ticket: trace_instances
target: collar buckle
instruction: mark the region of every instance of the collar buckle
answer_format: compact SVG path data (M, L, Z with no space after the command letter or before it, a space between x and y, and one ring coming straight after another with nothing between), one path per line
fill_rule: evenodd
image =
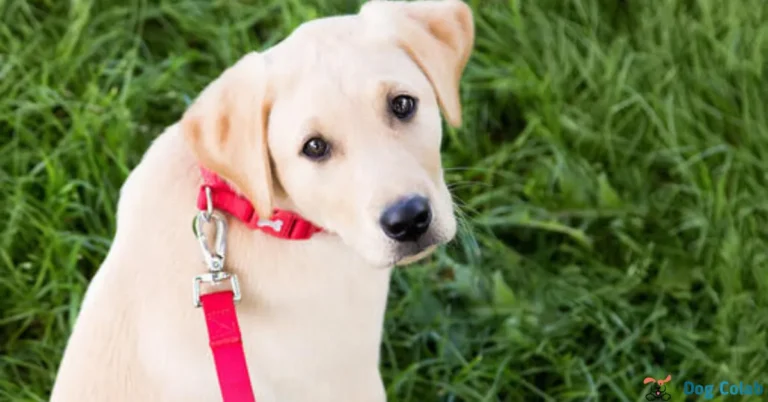
M259 217L249 200L237 193L218 176L205 168L201 167L203 183L198 194L197 205L206 223L210 222L215 210L227 213L243 223L250 229L257 229L269 235L279 238L293 240L305 240L311 238L313 234L324 231L296 213L285 210L275 209L269 218L263 218ZM209 266L211 261L206 258L206 262Z

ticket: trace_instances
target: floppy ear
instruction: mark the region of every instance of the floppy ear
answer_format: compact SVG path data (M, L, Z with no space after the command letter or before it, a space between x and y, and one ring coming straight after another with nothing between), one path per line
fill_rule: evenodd
M181 119L181 129L196 158L202 166L214 172L232 185L253 204L259 216L268 217L272 215L272 202L273 187L269 153L267 143L267 123L270 104L268 97L266 64L263 55L251 52L222 73L220 77L206 87Z
M457 0L425 0L416 2L394 1L371 1L364 4L359 13L363 19L371 23L374 29L385 32L394 37L400 47L406 51L430 80L446 119L453 127L461 126L461 107L459 93L459 85L462 74L470 56L474 41L474 24L471 9L464 2Z

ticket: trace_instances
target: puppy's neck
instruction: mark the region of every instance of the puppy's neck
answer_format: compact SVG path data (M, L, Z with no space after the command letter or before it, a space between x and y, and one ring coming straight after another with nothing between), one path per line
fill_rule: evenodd
M224 265L226 270L238 276L243 294L242 307L263 301L269 304L315 302L332 296L333 292L349 296L348 303L356 303L355 298L359 291L377 295L375 310L383 309L391 270L372 266L335 234L319 233L307 240L292 240L277 238L250 228L228 215L227 242ZM131 175L122 192L118 218L118 226L136 226L137 216L150 216L158 211L173 211L143 224L141 231L154 231L173 238L184 237L185 250L179 250L174 262L185 275L195 275L204 272L205 268L201 261L201 249L191 230L190 220L197 212L195 205L202 179L198 164L184 142L176 124L158 138L147 152L142 162ZM278 207L289 209L290 201L278 196ZM161 247L155 243L147 246ZM371 297L361 295L365 300Z
M325 292L348 291L347 286L354 287L387 286L391 269L371 266L350 247L334 234L320 233L307 240L289 240L272 237L262 232L249 229L239 222L231 222L229 230L226 266L240 277L243 291L256 293L265 298L275 300L287 300L284 298L295 298L302 299L314 294L318 296Z

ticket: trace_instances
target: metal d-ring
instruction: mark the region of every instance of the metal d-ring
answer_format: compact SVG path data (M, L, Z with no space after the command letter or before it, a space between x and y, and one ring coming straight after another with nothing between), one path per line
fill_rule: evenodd
M217 285L222 281L229 280L231 289L232 289L234 302L239 302L241 299L241 294L239 282L236 275L227 273L222 271L223 272L209 273L196 276L193 281L193 303L195 307L201 307L201 284L206 283L210 285Z
M207 223L208 222L209 222L212 215L214 211L213 207L212 192L211 188L209 186L205 186L204 191L205 191L206 201L206 209L204 217Z

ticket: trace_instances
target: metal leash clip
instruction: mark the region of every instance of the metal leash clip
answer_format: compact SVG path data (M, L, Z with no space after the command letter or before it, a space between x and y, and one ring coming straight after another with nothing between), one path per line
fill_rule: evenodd
M210 188L206 186L205 191L207 202L207 207L205 211L200 211L195 217L193 223L193 231L198 240L202 251L204 262L210 272L193 277L193 301L195 307L201 307L201 286L203 282L213 286L217 286L228 280L234 295L234 301L239 302L241 298L239 283L236 275L224 271L226 244L227 224L224 216L214 209ZM203 229L203 223L214 223L214 229L213 234L214 238L213 251L209 246L209 241Z

